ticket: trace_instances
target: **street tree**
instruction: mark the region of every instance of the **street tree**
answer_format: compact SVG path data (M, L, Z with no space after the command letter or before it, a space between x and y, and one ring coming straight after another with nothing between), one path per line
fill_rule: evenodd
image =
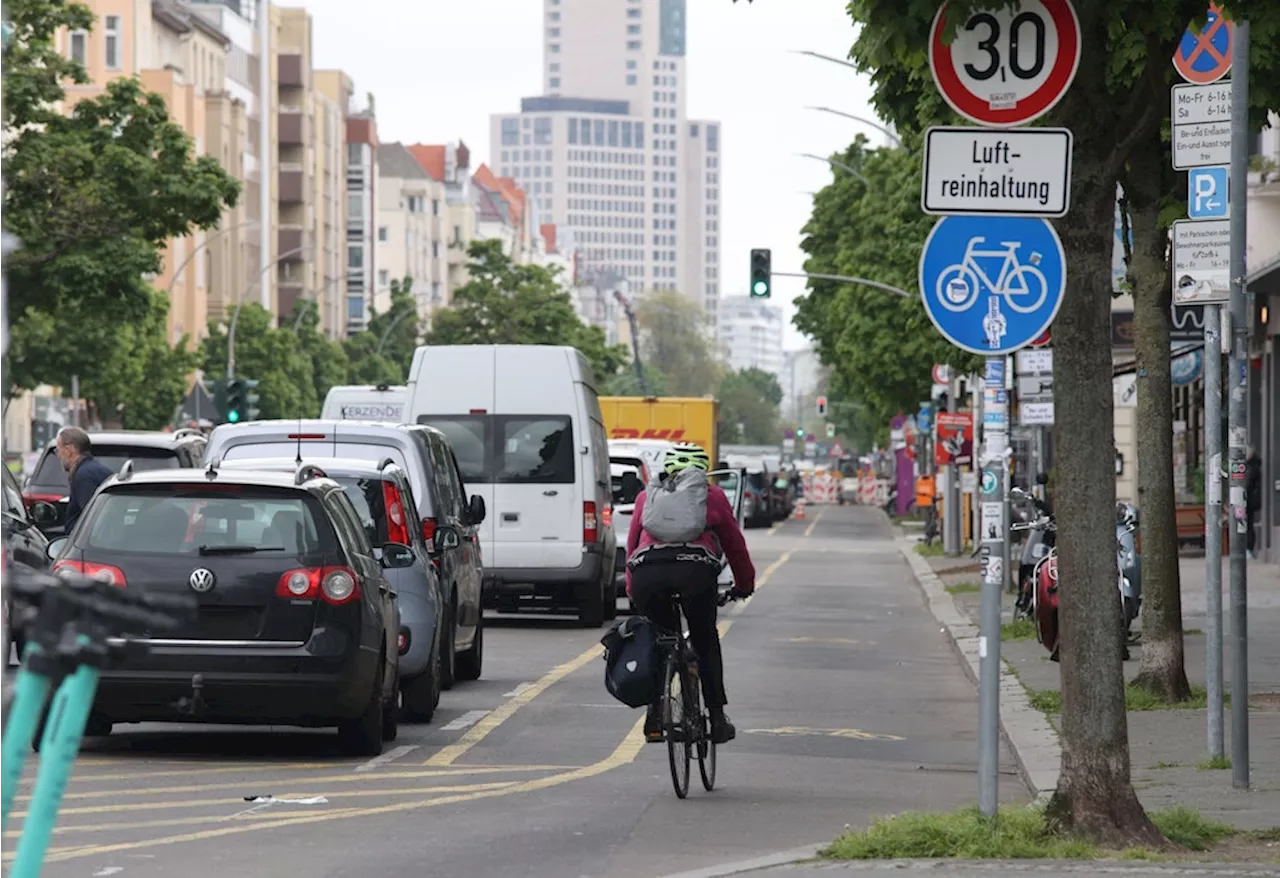
M390 287L390 306L386 312L371 312L371 317L364 332L372 336L374 351L395 365L402 377L394 383L403 383L407 376L415 353L421 342L422 332L417 301L412 291L413 277L406 276L401 279L392 279Z
M652 290L636 303L635 310L641 343L642 362L663 374L667 389L672 395L699 397L713 392L718 386L724 371L707 336L705 312L699 302L674 290Z
M809 292L796 300L795 326L815 340L821 362L828 367L848 399L864 404L866 416L886 425L900 411L914 411L920 402L929 398L932 365L947 362L964 373L975 370L979 359L953 346L933 328L918 294L907 299L877 288L824 280L809 280ZM919 200L921 164L919 151L900 148L869 149L861 134L837 160L860 173L861 178L835 167L832 181L817 193L801 246L807 255L805 272L862 277L916 293L920 252L935 219L921 212Z
M778 421L782 390L775 375L752 366L744 370L728 372L721 381L716 396L720 403L719 432L722 442L731 443L766 444L778 442L780 434Z
M1135 682L1171 701L1185 700L1191 693L1186 673L1179 570L1174 465L1171 348L1172 269L1167 258L1170 222L1183 214L1186 195L1185 175L1172 169L1169 140L1157 126L1139 143L1121 176L1122 241L1126 252L1126 284L1134 303L1135 353L1138 388L1137 413L1138 503L1141 519L1143 600L1141 665Z
M666 376L660 371L646 363L642 362L643 383L635 371L634 364L623 368L605 383L602 395L613 396L665 396L669 394Z
M280 323L284 331L293 331L296 322L297 327L296 336L302 353L310 362L312 380L317 407L314 413L318 416L323 401L331 387L348 383L350 364L343 343L329 338L320 331L318 311L310 301L295 303L295 313Z
M582 352L601 381L611 378L628 359L625 347L608 344L601 328L584 324L574 309L569 294L562 289L558 268L517 264L503 250L501 240L473 241L469 248L469 281L454 291L450 306L435 313L427 340L431 345L517 344L570 345Z
M1116 606L1114 557L1098 547L1114 545L1114 436L1097 425L1112 422L1109 298L1115 186L1143 143L1167 116L1169 99L1164 73L1188 23L1206 12L1202 0L1081 0L1075 4L1083 36L1080 69L1069 92L1042 121L1074 129L1071 211L1055 223L1067 256L1068 288L1054 325L1058 544L1060 577L1072 585L1060 595L1063 771L1045 815L1052 828L1111 843L1161 843L1163 839L1146 815L1132 787L1121 657L1124 630ZM872 77L875 108L903 132L917 135L925 125L957 121L945 110L928 70L928 38L938 0L852 0L848 9L860 30L850 56ZM1258 69L1270 70L1276 56L1279 8L1251 3ZM982 0L954 0L952 26L982 4ZM1258 104L1272 103L1278 77L1272 76L1253 97Z
M82 66L59 53L53 38L61 30L91 30L95 17L84 5L49 0L12 0L4 5L13 32L3 51L3 212L5 229L20 239L23 248L6 259L11 345L6 371L8 394L46 382L66 387L73 375L90 376L116 355L124 326L145 323L156 300L146 277L160 272L164 241L215 226L238 198L239 184L210 156L193 157L191 139L171 118L161 96L145 93L137 79L114 79L99 96L80 100L64 115L65 83L84 84L88 78Z
M283 329L273 327L273 315L259 304L251 303L241 307L236 330L235 369L237 376L258 380L259 408L263 419L314 417L319 413L322 398L317 392L313 361L306 351L303 342L288 323ZM208 380L226 373L228 346L227 332L219 325L210 323L208 336L202 341L200 349L201 367Z

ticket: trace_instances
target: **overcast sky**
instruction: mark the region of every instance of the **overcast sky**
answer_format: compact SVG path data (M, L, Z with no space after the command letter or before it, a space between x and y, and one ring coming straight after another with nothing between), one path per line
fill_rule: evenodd
M812 193L831 178L827 164L795 155L803 151L825 156L845 147L860 130L880 143L881 135L848 119L803 109L808 105L825 106L868 117L869 82L850 68L789 52L805 49L843 59L855 36L842 0L688 0L689 116L722 121L722 295L745 294L750 248L771 247L774 271L801 271L800 229L808 218ZM381 140L437 143L463 139L475 154L489 160L489 114L518 110L520 98L541 92L543 0L300 0L314 17L313 48L317 68L341 67L354 79L358 93L374 93ZM803 291L803 279L776 279L773 301L785 306L790 324L792 298ZM805 340L790 328L785 347L800 348Z

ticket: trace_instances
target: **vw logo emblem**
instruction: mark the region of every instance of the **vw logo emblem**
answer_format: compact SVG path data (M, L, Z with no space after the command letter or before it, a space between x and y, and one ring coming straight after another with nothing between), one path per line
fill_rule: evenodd
M204 568L200 568L193 571L190 575L189 580L189 584L193 591L200 593L204 593L209 591L214 587L216 579L214 574L211 570Z

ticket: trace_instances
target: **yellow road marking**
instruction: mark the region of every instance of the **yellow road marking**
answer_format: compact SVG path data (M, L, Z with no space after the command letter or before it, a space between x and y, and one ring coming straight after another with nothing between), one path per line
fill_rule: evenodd
M293 783L303 780L310 785L341 783L354 783L479 774L499 774L511 772L565 770L568 766L549 766L487 767L462 767L443 770L423 770L377 773L373 772L312 777L287 781ZM145 787L133 789L88 790L64 794L64 800L77 799L116 798L121 796L193 793L218 790L245 790L247 786L279 782L254 780L206 784L160 787ZM30 794L16 797L17 801L30 801Z
M505 788L520 783L519 781L503 781L484 784L472 784L429 787L385 788L369 790L330 791L320 792L317 787L289 790L271 794L276 798L307 798L315 796L323 796L328 799L404 795L419 795L438 792L462 792ZM119 803L60 809L59 816L80 815L129 811L168 810L183 808L222 807L232 806L243 807L255 804L242 799L222 798L202 799L192 798L178 801ZM210 815L204 819L210 822L227 819L229 815ZM16 812L13 817L25 818L28 812Z
M518 783L500 790L490 790L435 797L417 801L330 813L312 814L276 820L269 820L138 841L76 847L71 849L50 850L45 862L55 862L131 850L191 842L247 833L359 817L408 812L425 808L541 790L592 777L632 762L644 745L642 730L644 716L635 723L626 737L608 757L592 765L539 779Z
M804 537L809 537L818 523L820 522L828 506L820 506L817 514L810 525L806 529L804 533Z
M218 774L247 773L258 773L265 770L282 771L342 768L344 763L333 762L299 763L280 763L262 762L226 767L164 771L144 771L109 774L100 774L86 773L72 776L71 782L86 782L145 779L172 776L188 777ZM29 788L34 782L34 773L29 777L24 777L22 783ZM122 760L111 763L104 763L120 768L130 764ZM361 763L348 763L352 767Z
M506 701L466 731L457 742L444 747L428 759L423 765L439 767L449 766L486 737L519 710L555 683L602 655L603 647L597 643L575 658L554 668L517 695Z

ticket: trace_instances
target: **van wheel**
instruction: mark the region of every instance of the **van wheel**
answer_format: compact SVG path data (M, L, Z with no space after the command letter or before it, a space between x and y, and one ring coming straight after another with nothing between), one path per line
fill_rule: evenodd
M481 678L483 659L483 637L484 633L483 612L478 619L472 646L457 656L456 671L456 679L464 681L472 681Z
M422 674L404 683L401 690L405 717L411 721L425 723L430 722L439 703L441 694L441 669L440 652L437 648L433 653L428 669Z
M603 626L605 613L605 595L602 589L596 593L580 600L578 607L578 621L584 628L599 628Z
M380 662L380 675L372 682L369 700L363 713L357 718L341 721L337 727L341 746L349 755L370 757L379 756L383 752L384 730L384 713L385 707L382 687L380 683L381 676L385 671L385 660Z
M440 657L440 679L441 689L446 690L452 689L456 680L456 607L450 603L444 622L439 653Z

